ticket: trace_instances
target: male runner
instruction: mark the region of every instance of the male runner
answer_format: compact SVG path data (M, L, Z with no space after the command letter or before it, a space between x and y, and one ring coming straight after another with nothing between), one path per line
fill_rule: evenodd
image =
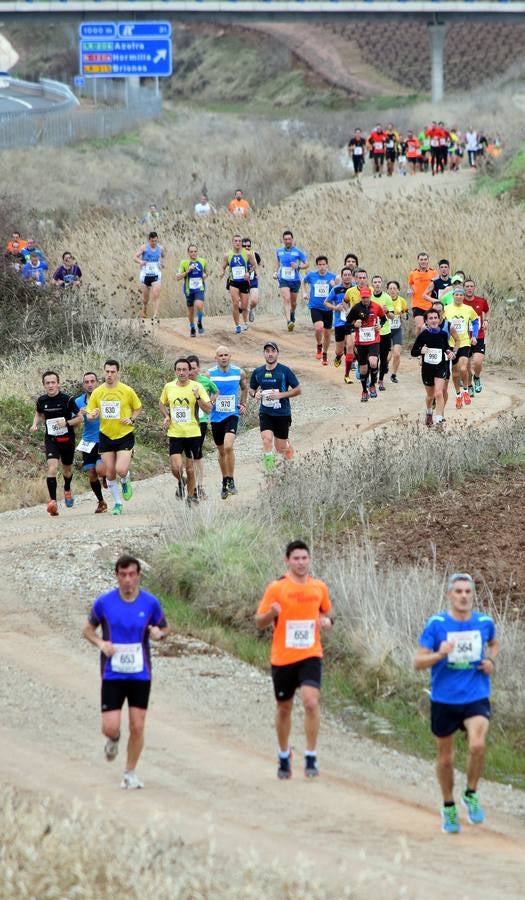
M87 404L87 419L92 420L98 417L100 421L99 451L105 467L108 487L115 502L112 511L112 515L122 515L122 498L127 501L131 499L133 493L129 471L135 441L134 428L142 407L141 401L133 389L120 381L120 363L114 359L108 359L104 365L104 383L93 390ZM120 486L117 480L120 477Z
M227 208L229 213L236 218L247 218L250 213L250 204L244 197L242 189L237 189L233 198L229 203Z
M444 258L439 260L438 267L438 274L431 279L426 289L423 293L423 299L431 304L434 300L439 299L450 289L452 282L450 274L450 265L449 260Z
M304 286L309 285L310 289L309 296L304 289L303 300L308 300L308 304L314 329L316 344L316 359L321 360L324 366L328 366L328 350L330 343L333 318L332 310L327 309L324 303L336 278L336 274L328 270L328 258L324 255L318 255L315 261L317 271L308 273L304 279Z
M361 402L367 402L369 398L377 398L376 384L378 373L378 362L380 347L380 330L387 318L382 306L372 301L370 288L364 286L360 291L361 300L352 306L347 316L347 333L354 332L355 350L360 369L360 378L362 386ZM370 379L370 386L368 390L368 379Z
M378 388L381 391L385 391L384 379L389 370L389 362L392 346L392 342L391 321L394 316L394 304L389 293L383 290L383 278L379 275L372 276L372 301L376 303L382 307L386 316L386 321L382 326L380 332L380 358Z
M293 701L296 690L300 691L305 717L304 722L306 741L304 776L311 778L319 775L316 747L320 723L320 693L322 674L322 649L320 631L332 626L330 599L327 586L323 581L311 577L309 573L311 559L308 545L299 539L289 543L285 550L286 574L268 586L260 603L255 618L257 628L262 629L273 625L273 635L271 655L272 677L277 706L276 715L276 729L279 748L277 777L288 780L292 775L289 739L291 729Z
M456 573L448 578L448 610L434 615L428 620L420 638L414 665L417 670L431 668L431 728L437 743L437 775L443 797L442 828L445 833L456 833L460 831L459 817L453 794L454 780L454 733L459 729L465 731L468 742L467 786L462 796L470 824L481 824L486 817L480 805L477 790L483 767L486 740L491 712L490 706L491 678L495 671L495 660L500 650L494 623L490 616L474 610L474 583L471 575Z
M209 413L199 407L200 446L194 457L194 464L197 488L197 495L199 500L204 500L208 499L207 495L204 489L204 470L203 447L206 434L208 429L209 419ZM200 361L198 356L190 354L187 358L190 364L190 378L202 385L209 397L212 405L215 401L218 389L214 382L206 375L200 373Z
M395 130L393 124L389 123L386 128L385 155L386 162L387 176L391 177L394 171L395 165L399 150L399 135Z
M235 326L234 330L236 334L240 334L242 330L248 330L250 283L250 267L257 277L257 264L253 253L242 248L242 238L241 234L234 234L232 241L232 250L224 255L220 275L222 279L228 268L228 282L232 308L232 315ZM240 322L240 312L242 312L243 323L242 328Z
M354 177L358 177L362 173L365 160L366 140L362 135L361 129L355 129L354 136L348 141L348 153L351 158L354 172Z
M465 291L463 285L455 285L453 293L453 302L444 308L444 318L449 321L451 327L459 337L459 347L455 354L453 361L452 376L456 394L456 409L461 409L463 405L470 405L472 401L468 391L468 363L471 353L471 348L476 345L480 322L479 316L473 307L464 304Z
M47 485L49 496L47 511L51 516L58 516L57 495L57 480L58 462L61 461L64 480L64 502L66 507L71 508L74 503L71 487L75 446L74 424L78 422L74 400L60 390L60 379L56 372L49 370L42 375L42 383L46 392L36 400L36 409L30 431L36 432L40 423L45 425L45 451L47 462Z
M283 307L287 323L288 331L294 331L297 300L301 285L300 271L308 268L308 262L306 254L298 247L293 244L293 233L289 230L284 230L282 237L284 245L276 250L277 264L278 268L273 277L277 279L283 303Z
M375 128L369 135L367 141L373 162L374 172L374 177L381 177L383 170L385 155L387 136L381 125L377 124Z
M215 358L218 365L208 370L208 375L217 387L218 391L211 413L210 420L213 439L218 451L219 461L222 477L221 499L227 499L229 495L238 494L234 479L234 444L239 422L239 415L246 413L248 387L246 375L240 368L231 364L231 354L227 347L221 345L217 348Z
M393 302L394 310L394 314L391 320L392 354L391 364L392 366L392 373L390 377L391 382L398 383L398 373L400 362L403 339L403 335L402 318L408 318L408 306L404 297L400 296L400 283L396 280L391 280L386 283L387 290Z
M480 324L475 345L472 346L471 356L469 360L469 395L473 397L474 393L480 393L482 389L481 381L481 377L485 354L485 341L488 323L489 313L489 305L486 299L475 294L475 281L471 278L467 278L464 283L465 294L464 299L465 305L471 306L479 316Z
M190 381L190 361L186 358L178 358L174 366L176 379L164 385L159 402L160 411L164 418L164 423L169 441L169 453L171 472L178 482L177 497L183 497L183 454L186 459L187 487L187 502L189 506L199 503L193 461L201 448L201 433L198 418L198 410L202 409L205 414L211 411L211 403L208 395L203 386L195 381Z
M435 402L436 415L435 419L436 425L441 428L445 426L444 412L446 392L446 384L450 376L450 361L454 355L449 345L449 336L440 326L438 310L431 309L425 315L426 327L418 334L411 350L411 355L416 358L421 357L421 375L426 395L426 413L425 424L430 428L433 424L433 403Z
M259 288L258 273L262 264L262 259L258 251L253 252L258 268L256 272L250 264L249 269L250 279L249 302L249 314L248 319L251 324L255 321L255 312L258 306L259 294ZM252 243L250 238L244 237L242 240L242 246L245 251L252 252Z
M292 422L290 399L302 393L299 381L292 369L278 362L279 348L275 341L267 341L263 348L265 364L258 367L253 371L250 380L250 395L260 403L259 413L261 437L263 445L265 471L270 475L275 469L275 460L274 449L286 459L293 459L294 452L289 439L289 430Z
M432 302L425 299L423 295L429 284L429 281L438 276L437 271L429 267L429 257L427 252L420 252L417 257L417 268L411 271L408 278L408 296L411 301L413 317L417 335L424 326L424 313L432 307Z
M86 409L89 398L98 384L98 376L92 372L85 372L82 379L83 392L74 401L77 412L82 416L83 428L82 438L77 447L82 454L83 463L82 467L88 477L91 488L97 500L96 515L107 511L107 504L103 499L101 479L105 478L105 468L99 453L99 419L88 420L86 413Z
M140 281L142 288L143 305L142 310L142 319L147 318L149 300L154 301L152 321L159 321L158 315L159 311L161 280L165 254L159 243L157 231L151 231L148 236L148 241L139 248L134 255L132 260L140 266Z
M196 244L189 244L188 249L188 258L181 261L176 277L177 281L183 280L183 287L186 303L191 337L195 337L197 333L203 334L203 323L205 291L205 281L208 275L207 261L202 257L198 256L198 248ZM197 331L195 327L195 309L197 309Z
M144 727L150 692L152 672L149 640L163 640L170 630L158 598L140 588L141 564L134 556L122 555L117 559L115 569L118 587L98 597L94 602L83 632L84 638L99 648L102 679L101 698L102 732L106 739L104 753L108 762L114 761L118 753L121 728L121 714L124 701L128 700L129 732L126 767L121 784L122 789L142 789L144 785L135 772L144 745ZM96 633L99 626L102 632L101 637Z
M353 348L348 340L348 347L346 341L346 314L344 300L346 293L353 284L353 274L351 268L345 265L340 274L340 283L333 286L328 296L324 302L326 307L333 311L334 317L335 356L334 363L335 368L340 367L343 354L345 354L345 373L344 380L346 384L353 383L350 372L354 357Z
M433 120L431 127L425 131L425 135L428 139L430 143L431 163L431 169L432 175L437 174L441 167L440 154L440 142L441 130L438 126L437 122Z

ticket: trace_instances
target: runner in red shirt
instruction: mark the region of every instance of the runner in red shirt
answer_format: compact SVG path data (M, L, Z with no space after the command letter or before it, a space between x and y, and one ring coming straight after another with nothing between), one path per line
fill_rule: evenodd
M376 384L378 375L378 363L380 347L380 328L386 321L386 315L383 307L371 299L371 289L363 286L360 290L361 300L352 306L347 316L346 332L355 334L355 351L360 370L360 378L362 386L361 402L367 402L369 398L377 398ZM368 378L370 378L370 387L368 390Z
M472 351L468 366L468 391L471 398L476 393L480 393L482 389L481 380L480 381L485 355L485 340L488 321L489 305L485 298L475 294L475 283L473 279L469 278L464 281L465 294L464 301L465 305L471 306L479 316L480 322L476 345L472 347Z
M440 169L440 138L442 137L441 130L435 121L433 121L431 127L425 130L425 136L430 139L431 163L431 167L432 175L435 175Z
M406 155L410 173L412 175L416 175L417 166L421 153L421 144L418 138L414 135L413 131L408 131L405 143L406 145Z
M448 152L451 141L451 136L449 130L445 128L444 122L439 122L440 135L439 136L439 162L440 170L443 174L446 171L448 162Z
M387 135L380 124L378 123L373 131L369 135L367 140L374 168L374 177L381 177L384 164Z

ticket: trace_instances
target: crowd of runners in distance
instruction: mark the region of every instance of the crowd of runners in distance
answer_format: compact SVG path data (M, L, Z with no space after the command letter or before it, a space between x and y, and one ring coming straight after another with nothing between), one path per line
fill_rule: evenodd
M498 157L501 153L501 142L498 136L488 137L469 126L465 132L460 131L457 126L448 127L442 122L433 122L418 132L409 130L403 135L390 123L383 127L379 122L367 136L357 127L348 143L348 153L353 165L354 176L358 177L363 171L367 157L370 161L374 177L391 176L396 172L401 175L414 175L418 172L429 172L434 175L448 171L458 171L464 161L473 169L484 167L488 159Z
M23 239L19 231L13 231L5 249L4 257L13 272L18 273L22 280L35 287L44 287L47 281L49 266L42 248L38 246L36 240L31 237ZM51 281L52 285L62 290L77 287L81 284L82 274L80 267L71 252L65 251L62 255L61 261L53 273Z

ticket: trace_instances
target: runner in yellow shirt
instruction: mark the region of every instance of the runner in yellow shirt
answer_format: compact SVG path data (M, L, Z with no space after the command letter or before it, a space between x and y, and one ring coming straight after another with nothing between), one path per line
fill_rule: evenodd
M187 502L189 506L199 504L195 483L194 459L199 458L201 446L201 431L199 421L199 409L206 413L211 411L211 402L208 394L200 382L190 380L190 361L186 358L178 358L175 363L175 379L164 386L160 399L159 407L163 416L169 442L169 453L171 470L178 483L177 497L183 498L183 453L186 458L187 490Z
M465 292L463 285L455 285L452 303L444 307L444 319L450 323L450 327L454 330L459 339L459 347L453 361L452 376L456 393L456 409L461 409L463 404L468 405L472 402L468 392L468 361L472 352L471 347L476 345L480 322L479 317L474 308L464 304ZM452 347L454 343L451 336L449 342Z
M396 280L390 280L387 284L387 290L393 302L394 312L394 316L390 323L391 325L392 346L391 369L390 381L394 383L398 383L397 373L399 368L403 338L402 318L407 318L408 310L408 305L406 299L400 295L400 283Z
M133 389L120 381L120 363L114 359L108 359L104 365L104 382L91 393L86 409L88 419L100 418L99 451L106 470L107 484L114 500L113 515L120 515L122 511L122 498L127 501L131 499L133 492L129 474L129 469L135 440L134 431L135 423L142 407L141 401ZM120 479L120 485L117 479L117 475Z

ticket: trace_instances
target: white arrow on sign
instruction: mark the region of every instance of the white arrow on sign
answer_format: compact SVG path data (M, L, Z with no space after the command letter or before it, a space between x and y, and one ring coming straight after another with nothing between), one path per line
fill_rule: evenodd
M153 59L153 64L157 64L158 63L162 60L166 60L167 56L167 49L159 49L156 55Z

